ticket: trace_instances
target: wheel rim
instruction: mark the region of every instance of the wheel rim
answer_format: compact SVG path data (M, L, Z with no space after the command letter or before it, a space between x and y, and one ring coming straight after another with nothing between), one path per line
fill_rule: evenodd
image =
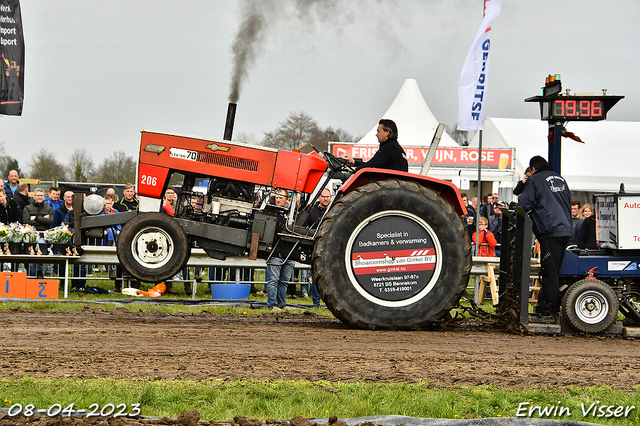
M586 291L577 298L575 304L575 308L576 316L583 322L587 324L597 324L603 321L607 316L610 309L609 304L606 298L602 293L595 291Z
M133 237L131 251L134 258L138 263L144 267L153 269L162 267L169 262L173 255L175 247L169 234L165 231L156 227L150 227L142 230Z
M438 279L442 268L442 248L434 230L422 219L414 214L403 211L384 211L375 214L366 219L355 228L348 241L345 252L345 263L351 284L363 297L376 304L387 307L400 307L409 305L422 299L431 291Z

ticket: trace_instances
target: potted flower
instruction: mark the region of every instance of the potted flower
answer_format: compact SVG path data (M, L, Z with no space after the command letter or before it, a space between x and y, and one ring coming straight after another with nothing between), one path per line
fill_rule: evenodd
M5 247L6 242L9 235L9 228L7 225L0 223L0 254L4 253Z
M53 253L59 255L64 255L72 237L72 233L65 224L45 231L45 237L46 241L52 243L53 247Z
M20 230L22 235L23 249L25 254L35 254L35 251L38 239L38 231L34 227L30 226L32 225L24 224Z
M6 238L8 243L9 253L7 254L22 254L22 237L23 239L22 230L22 225L18 223L14 223L8 226L8 233Z

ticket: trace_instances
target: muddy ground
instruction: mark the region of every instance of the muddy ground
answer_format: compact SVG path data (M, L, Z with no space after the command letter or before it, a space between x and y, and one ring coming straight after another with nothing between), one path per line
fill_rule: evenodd
M282 312L260 316L246 315L215 316L209 313L176 315L150 312L130 312L124 308L108 311L100 307L87 306L84 310L73 312L34 311L25 309L0 310L0 377L19 377L23 375L47 378L82 377L206 380L211 379L266 379L389 382L427 382L435 388L489 384L510 389L519 389L532 386L558 387L607 385L619 389L633 390L640 382L640 370L637 365L640 349L640 340L617 337L563 336L509 334L489 326L456 325L444 330L407 332L352 330L335 319L311 314Z

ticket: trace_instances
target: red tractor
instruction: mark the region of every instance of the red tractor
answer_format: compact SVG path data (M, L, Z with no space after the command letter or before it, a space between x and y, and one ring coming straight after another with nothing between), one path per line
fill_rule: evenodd
M268 258L276 248L290 259L313 266L313 276L324 302L336 317L352 327L375 329L414 329L431 324L449 311L458 301L467 284L471 266L471 245L460 216L467 213L457 188L448 182L416 174L377 169L352 170L347 163L329 153L286 151L239 143L143 131L141 135L138 171L139 212L124 224L117 242L117 253L122 266L140 281L157 282L170 279L186 265L192 247L202 248L211 258L222 259L231 255L248 255L251 259ZM344 181L317 229L303 227L308 211L330 180L342 177ZM162 194L175 174L182 175L182 185L175 216L167 215L162 208ZM285 189L294 195L287 211L268 203L272 189Z

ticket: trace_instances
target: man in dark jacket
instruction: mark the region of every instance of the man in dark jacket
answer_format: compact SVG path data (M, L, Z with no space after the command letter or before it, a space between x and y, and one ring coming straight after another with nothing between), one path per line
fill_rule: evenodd
M332 196L331 192L328 188L324 188L321 193L316 204L312 207L304 225L313 229L316 229L319 225L322 218L326 212L329 205L330 205ZM320 306L321 298L316 285L311 276L309 269L302 270L300 275L301 287L302 296L306 298L308 294L306 290L308 285L306 283L311 282L309 290L314 308Z
M123 192L123 198L114 203L112 207L120 212L135 211L138 209L139 203L135 196L135 186L131 183L126 183Z
M23 210L26 206L30 204L28 184L23 182L18 183L18 188L12 197L16 200L17 205ZM9 192L7 192L5 186L5 191L9 197Z
M23 211L23 223L31 225L38 231L44 231L48 229L53 221L53 210L51 207L44 204L44 199L45 197L44 190L40 188L36 188L34 191L34 195L32 203L26 206Z
M565 179L554 171L545 159L539 156L532 157L529 164L532 170L532 174L519 197L519 203L529 214L532 220L534 233L540 244L541 274L541 280L542 288L539 294L538 307L540 315L540 322L552 323L556 321L560 303L559 284L559 272L571 233L571 194Z
M68 212L73 209L73 199L74 193L71 191L66 191L63 198L63 203L58 208L54 210L54 220L51 225L51 229L60 226L63 222Z
M517 196L518 196L523 192L524 188L525 185L528 179L531 175L531 168L529 167L528 166L523 177L521 181L518 182L516 186L513 190L513 194Z
M317 228L329 205L330 204L332 195L329 189L325 187L318 198L318 202L309 210L309 215L303 225L304 226L309 227L315 229Z
M505 208L507 207L506 203L502 201L498 201L494 206L494 214L490 216L489 221L488 230L493 233L497 241L498 245L495 249L496 256L500 257L502 238L501 239L502 223L502 212L501 208Z
M379 122L377 133L376 135L380 144L379 150L375 154L367 163L360 159L353 159L349 154L342 157L345 161L355 165L357 169L364 168L379 168L395 170L406 172L408 171L408 163L405 152L398 142L398 133L396 124L391 120L382 118Z
M3 187L0 190L0 222L6 224L18 222L22 221L22 210L18 206L16 202L13 198L8 198L5 191Z

